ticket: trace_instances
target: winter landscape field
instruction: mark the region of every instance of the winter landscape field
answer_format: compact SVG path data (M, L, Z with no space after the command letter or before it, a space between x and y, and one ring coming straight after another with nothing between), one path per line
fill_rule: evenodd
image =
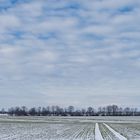
M140 117L28 117L17 117L1 116L0 119L0 140L140 140Z

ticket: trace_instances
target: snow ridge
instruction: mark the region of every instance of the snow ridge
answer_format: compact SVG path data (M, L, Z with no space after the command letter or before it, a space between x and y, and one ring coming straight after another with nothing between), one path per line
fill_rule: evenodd
M126 138L117 132L109 126L107 124L103 123L115 136L120 140L127 140L127 138Z
M95 125L95 140L104 140L99 129L99 126L97 122Z

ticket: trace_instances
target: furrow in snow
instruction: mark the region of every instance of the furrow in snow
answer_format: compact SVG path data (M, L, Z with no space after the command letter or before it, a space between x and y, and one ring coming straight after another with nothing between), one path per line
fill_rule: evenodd
M127 140L127 138L126 138L117 132L109 126L108 125L104 123L104 124L116 137L120 140Z
M95 125L95 140L104 140L99 129L99 126L97 122Z

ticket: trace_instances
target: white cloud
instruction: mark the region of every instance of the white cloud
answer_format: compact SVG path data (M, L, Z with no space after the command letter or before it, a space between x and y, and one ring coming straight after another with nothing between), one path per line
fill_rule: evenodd
M8 15L6 14L2 15L1 13L0 18L0 26L1 24L0 28L0 32L4 31L2 32L8 32L8 30L18 27L19 27L20 23L19 19L15 16L13 15Z

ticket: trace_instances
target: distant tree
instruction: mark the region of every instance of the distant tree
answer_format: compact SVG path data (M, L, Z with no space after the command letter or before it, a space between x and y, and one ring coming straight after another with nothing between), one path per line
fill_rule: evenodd
M32 108L29 110L29 114L32 116L36 116L37 114L36 108L32 107L34 108Z
M138 109L136 108L134 108L133 111L133 116L137 116Z
M98 115L107 116L105 115L112 116L140 116L140 111L136 108L125 107L127 108L118 107L117 105L110 105L103 107L99 107L97 111L92 107L88 107L87 109L81 109L75 110L74 106L70 106L66 108L62 108L58 106L54 106L40 107L36 108L34 107L29 109L25 106L19 107L12 107L7 110L9 111L5 111L3 108L0 112L1 113L7 113L12 116L28 116L26 115L35 116L52 116L50 115L57 116L69 116L67 115L74 116L93 116Z
M49 116L51 115L51 107L49 106L47 106L46 109Z
M81 110L82 116L86 116L86 110L84 109Z
M73 116L74 108L74 106L69 106L68 109L68 114L72 116Z
M41 116L41 107L38 107L36 111L37 112L37 116Z
M15 114L15 111L13 107L12 107L8 109L8 114L12 116Z
M104 107L99 107L98 109L98 113L96 113L100 116L106 116L107 112L106 114L106 108Z
M83 116L81 110L75 110L77 111L73 112L74 116Z
M121 116L123 115L123 109L124 108L120 107L118 109L118 115Z
M53 116L55 116L56 108L55 106L51 106L51 111Z
M110 105L106 107L106 112L108 116L112 116L113 114L113 110L111 105Z
M27 116L28 114L28 110L26 106L22 106L21 109L21 115L23 116Z
M5 114L6 112L4 108L2 108L0 112L1 114Z
M47 116L48 114L48 112L46 108L44 107L43 107L41 112L42 116Z
M124 109L124 113L126 116L130 116L131 112L130 114L130 109L131 108L127 107Z
M118 114L118 106L116 105L112 105L112 115L115 116Z
M22 116L22 111L20 107L15 107L15 115L18 116Z
M90 107L88 107L87 110L87 115L90 116L94 116L95 115L94 110L94 108Z

